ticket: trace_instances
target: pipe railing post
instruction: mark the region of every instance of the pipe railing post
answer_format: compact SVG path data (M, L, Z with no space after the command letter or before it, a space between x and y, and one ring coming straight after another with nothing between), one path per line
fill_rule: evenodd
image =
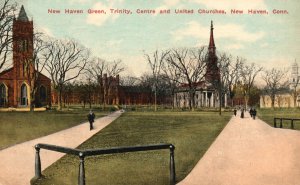
M175 147L174 145L170 145L170 185L175 185L176 176L175 171L175 166L174 153Z
M79 154L80 161L79 168L78 184L81 185L85 185L85 176L84 161L84 155L81 151Z
M294 121L295 120L291 119L291 129L294 129Z
M274 118L274 128L276 128L277 127L276 122L276 118Z
M41 178L42 174L41 176L41 166L40 153L40 149L38 145L35 145L36 154L35 157L35 177L38 178L36 179Z
M283 127L282 122L282 118L280 118L280 128L282 128Z

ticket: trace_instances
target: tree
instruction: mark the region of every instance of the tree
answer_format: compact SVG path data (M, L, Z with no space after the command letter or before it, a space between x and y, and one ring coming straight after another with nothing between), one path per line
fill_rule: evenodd
M108 99L109 89L112 88L113 81L109 80L106 81L106 84L104 84L103 79L104 74L106 74L106 76L111 77L115 76L115 77L125 70L125 68L121 60L107 61L103 59L99 58L94 58L87 67L86 71L92 83L98 82L97 83L97 87L96 87L99 93L99 102L101 105L101 102L104 110L106 104L108 103Z
M8 56L9 56L12 50L12 40L13 42L12 33L12 25L14 17L14 12L16 9L17 5L16 3L12 4L11 1L12 0L4 0L4 1L0 3L0 50L0 71L2 70L8 60Z
M240 79L240 75L245 59L244 59L240 57L236 57L236 58L235 62L231 62L229 66L228 65L229 70L227 79L228 83L228 89L231 101L232 101L231 104L233 107L233 99L235 95L234 88L237 84Z
M103 104L104 102L104 93L102 77L104 73L106 73L105 71L107 67L107 61L106 61L103 59L96 57L91 60L87 66L86 71L86 75L90 76L90 79L97 84L98 98L99 104Z
M89 50L85 48L73 40L54 40L48 42L47 47L48 52L44 55L49 55L49 59L46 64L45 69L47 70L51 77L54 88L58 91L58 109L61 110L62 108L62 93L65 83L73 80L77 78L81 74L82 74L85 68L88 61L90 55Z
M169 66L176 70L177 71L179 76L178 79L173 79L175 80L180 84L187 84L188 86L189 100L189 110L193 110L195 106L195 101L194 99L197 86L197 83L203 81L206 71L206 55L207 53L204 46L199 48L195 48L189 49L188 48L174 49L171 50L166 60L169 64Z
M30 87L30 101L31 99L30 106L30 111L34 111L34 108L36 104L36 95L39 85L39 80L41 76L41 73L44 69L46 64L50 57L49 55L43 55L46 49L47 49L46 44L43 39L43 34L41 33L35 33L33 37L33 52L32 56L28 56L24 55L23 58L24 58L25 70L26 77Z
M157 101L158 81L158 77L160 74L162 65L164 60L169 53L171 51L163 51L159 52L157 49L152 55L152 58L149 54L145 54L145 57L147 61L150 66L152 75L153 75L154 79L153 86L152 86L154 93L154 99L155 111L157 111Z
M231 72L229 68L231 63L232 63L231 56L229 56L225 53L222 53L218 58L217 62L219 71L220 71L220 75L218 80L215 80L211 82L215 89L217 89L219 98L219 115L221 115L222 111L223 97L226 95L229 90L229 86L230 80L233 80L229 77L231 77Z
M176 103L177 101L177 96L174 96L176 88L178 87L179 83L178 83L180 76L179 69L172 65L168 62L164 62L162 68L164 80L167 82L170 89L170 94L172 101L172 106L173 110L175 106L175 102L174 98L176 98Z
M247 65L244 63L241 67L240 77L243 88L243 91L245 103L246 104L245 106L246 110L248 107L248 103L252 88L253 87L256 76L263 70L263 68L257 66L253 63L249 65Z
M127 75L129 76L124 76L124 77L120 79L120 85L123 86L135 86L139 85L140 81L141 80L136 77L132 76Z
M271 102L271 107L274 108L275 100L277 94L278 96L278 93L286 87L287 87L288 82L286 78L284 78L286 74L287 71L285 70L280 70L273 68L271 70L267 70L263 72L262 78L265 82L266 84L264 90L267 95L270 96Z

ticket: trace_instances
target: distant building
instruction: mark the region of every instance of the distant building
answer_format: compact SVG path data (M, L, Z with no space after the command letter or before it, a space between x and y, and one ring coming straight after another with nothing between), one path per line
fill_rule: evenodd
M83 86L79 86L73 85L69 88L67 87L63 93L63 102L66 104L88 104L91 100L91 104L101 104L105 103L107 105L147 105L153 103L154 99L152 93L151 88L145 87L139 85L125 86L120 85L120 79L119 75L114 76L108 76L107 74L103 74L103 76L98 76L98 84L92 89L88 89L83 83ZM58 98L57 93L53 90L52 97L52 104L58 104ZM159 99L159 104L165 102Z
M299 67L297 61L296 63L296 59L295 61L292 65L291 68L291 72L290 87L292 89L297 88L298 91L300 88L300 80Z
M218 65L218 59L216 55L216 49L214 40L213 27L213 22L211 22L210 38L209 42L208 51L208 58L205 77L205 80L194 84L192 85L196 88L194 100L195 102L195 107L219 107L219 97L218 93L216 89L212 84L212 82L216 82L220 80L220 71ZM190 96L189 95L189 89L187 84L181 84L183 85L179 86L174 95L174 105L177 107L189 107ZM226 107L227 105L227 94L225 94L222 102L221 105Z
M32 60L34 48L33 47L33 22L28 19L27 15L23 6L22 5L18 18L13 20L13 67L6 70L0 73L0 107L29 107L31 103L30 91L31 87L28 71L33 73L35 69L34 68L35 66ZM51 105L51 80L43 74L39 73L38 75L39 77L37 81L37 92L35 96L35 104L37 107ZM30 63L24 61L32 61Z
M275 97L274 106L276 108L284 107L289 108L296 107L300 107L300 81L299 68L297 62L295 61L296 62L292 64L291 69L291 75L290 84L288 89L284 89L277 93ZM270 108L272 107L271 100L270 96L269 96L265 94L261 94L260 99L260 107L263 108Z

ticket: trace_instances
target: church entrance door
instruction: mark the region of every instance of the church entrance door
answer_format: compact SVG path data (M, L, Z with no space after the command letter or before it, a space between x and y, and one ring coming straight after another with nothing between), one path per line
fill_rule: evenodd
M28 101L27 88L26 84L23 84L21 87L21 106L27 106L28 105Z

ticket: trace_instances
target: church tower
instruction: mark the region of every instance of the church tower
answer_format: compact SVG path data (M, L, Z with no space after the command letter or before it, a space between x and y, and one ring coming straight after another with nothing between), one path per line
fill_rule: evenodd
M25 76L25 72L27 67L33 67L31 62L31 66L28 66L28 62L24 62L26 61L30 61L32 60L33 52L33 22L28 19L27 15L23 6L23 4L20 10L18 18L13 20L13 66L15 70L15 74L17 78L21 78Z
M220 71L218 67L218 59L216 55L216 49L214 39L213 29L214 30L213 26L213 22L211 20L211 24L210 37L208 49L207 66L205 78L206 81L210 83L215 83L219 81L220 79Z
M14 95L13 106L18 107L16 106L21 106L25 107L30 105L30 84L29 80L27 76L29 72L34 72L34 65L32 60L33 56L33 22L28 19L27 15L22 4L18 17L13 19L13 74L14 78L13 79Z
M290 83L291 87L292 88L296 86L299 86L299 82L300 78L299 73L299 68L297 63L296 60L295 61L292 65L291 68L292 68L291 75L291 79Z

